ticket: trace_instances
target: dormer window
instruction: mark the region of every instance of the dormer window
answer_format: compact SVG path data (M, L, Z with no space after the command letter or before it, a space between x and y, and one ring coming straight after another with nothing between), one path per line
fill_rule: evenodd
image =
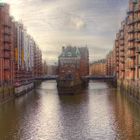
M68 52L68 56L71 57L72 56L71 52Z

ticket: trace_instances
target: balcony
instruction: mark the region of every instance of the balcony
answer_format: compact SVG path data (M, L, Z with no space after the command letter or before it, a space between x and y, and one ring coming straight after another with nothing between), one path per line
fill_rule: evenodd
M124 36L122 36L118 39L123 40L124 40Z
M129 10L128 9L127 14L131 14L134 13L134 10Z
M138 28L134 30L136 31L134 32L139 33L140 31L140 29Z
M123 67L122 66L121 71L125 71L125 68Z
M119 57L119 52L117 52L116 55L117 56Z
M134 40L138 43L140 43L140 39L138 39Z
M11 28L11 25L3 24L3 27L10 28Z
M128 25L132 25L136 22L133 20L129 21L128 20Z
M118 43L122 46L124 45L124 41L122 40Z
M127 40L130 42L136 41L135 40L135 38L133 37Z
M120 57L125 57L124 53L120 53Z
M126 62L124 60L120 60L120 63L124 64Z
M127 55L128 55L129 58L135 58L135 53L130 51L129 51Z
M7 45L5 45L3 49L5 51L11 51L11 47Z
M140 53L140 47L137 47L136 52L139 53Z
M6 59L10 59L10 53L4 53L4 58Z
M10 70L10 66L6 66L5 65L4 70Z
M10 44L11 42L11 40L4 39L4 41L2 42Z
M128 69L135 69L135 67L134 63L129 63L127 66Z
M2 34L10 36L11 34L11 32L8 32L6 31Z
M4 35L4 43L11 43L11 37L7 35Z
M135 46L128 46L128 50L135 50Z
M120 50L120 52L124 52L124 47L121 47Z
M128 33L134 33L134 29L130 29L129 28Z
M139 8L135 9L134 13L135 12L136 13L140 12L140 9Z
M140 21L139 17L138 19L135 20L135 23L139 23Z

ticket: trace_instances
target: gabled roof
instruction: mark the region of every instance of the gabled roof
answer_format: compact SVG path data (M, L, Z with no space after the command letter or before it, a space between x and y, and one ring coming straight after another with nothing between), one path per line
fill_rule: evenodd
M79 49L80 48L69 46L65 47L67 48L63 48L63 50L60 56L61 57L79 57L81 55Z

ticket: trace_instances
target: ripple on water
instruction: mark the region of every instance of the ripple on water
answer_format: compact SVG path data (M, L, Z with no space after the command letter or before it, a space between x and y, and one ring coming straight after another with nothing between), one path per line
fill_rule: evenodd
M42 83L38 88L31 93L23 96L0 107L0 140L64 140L140 140L140 110L139 106L130 101L130 100L112 88L107 83L103 82L95 82L91 81L88 88L80 92L82 94L63 96L57 94L56 82L52 81L48 81Z

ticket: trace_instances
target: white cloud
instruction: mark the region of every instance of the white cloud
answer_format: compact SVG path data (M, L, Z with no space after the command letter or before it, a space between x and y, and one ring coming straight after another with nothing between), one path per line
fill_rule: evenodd
M86 27L86 25L85 21L80 18L72 17L71 16L70 22L70 26L75 27L73 28L80 30L78 29L82 29Z

